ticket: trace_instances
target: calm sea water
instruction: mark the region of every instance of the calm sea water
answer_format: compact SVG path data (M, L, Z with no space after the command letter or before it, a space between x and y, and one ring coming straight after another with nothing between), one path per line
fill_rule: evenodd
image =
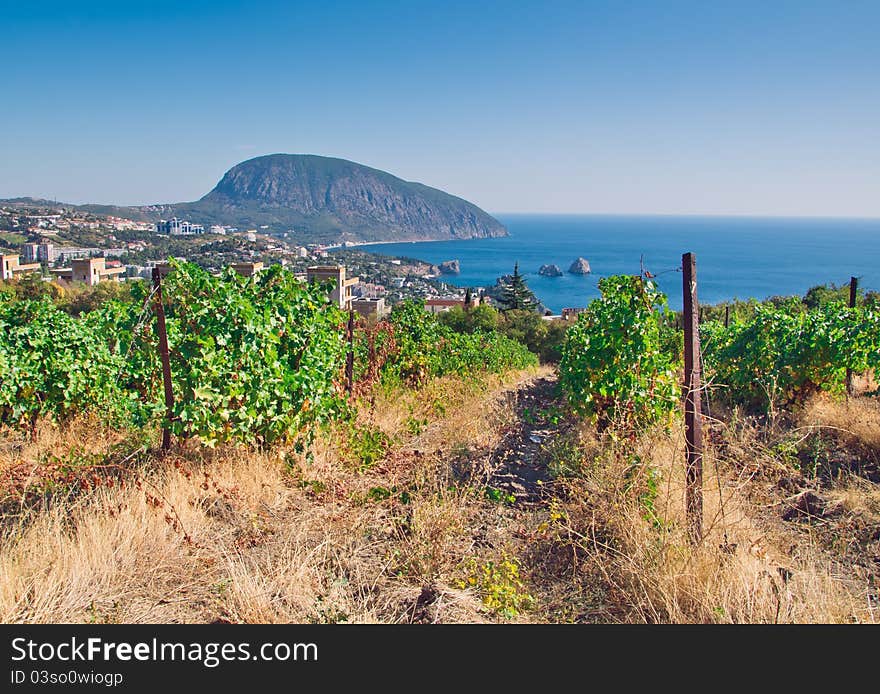
M508 238L385 244L362 247L371 252L412 257L435 263L458 258L462 274L443 278L454 285L475 287L494 284L497 277L511 272L516 261L532 290L551 311L558 312L565 307L583 306L599 294L597 284L601 277L620 273L639 274L641 258L648 270L658 276L659 285L668 295L671 308L681 308L681 253L696 253L699 300L706 304L734 298L765 298L772 295L802 294L811 286L824 283L848 283L850 276L859 276L862 288L880 290L880 220L639 216L497 215L511 233ZM593 274L578 277L566 271L579 255L589 260ZM566 274L552 279L536 274L542 264L557 264Z

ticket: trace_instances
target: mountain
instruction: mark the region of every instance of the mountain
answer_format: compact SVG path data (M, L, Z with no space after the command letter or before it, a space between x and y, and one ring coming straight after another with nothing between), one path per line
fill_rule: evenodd
M98 214L108 214L151 220L175 216L205 225L220 224L235 226L241 229L267 227L270 233L293 231L300 241L375 241L438 240L506 236L508 231L499 221L472 203L421 183L408 182L386 172L346 160L312 155L274 154L248 160L231 168L208 194L194 202L125 207L106 205L82 205L74 207Z
M407 182L386 172L345 160L311 155L274 154L255 158L236 165L226 173L214 189L197 202L172 206L178 216L185 215L204 223L221 223L253 227L265 225L276 231L292 229L314 236L370 241L390 240L444 239L501 236L508 234L502 224L472 203L419 183Z

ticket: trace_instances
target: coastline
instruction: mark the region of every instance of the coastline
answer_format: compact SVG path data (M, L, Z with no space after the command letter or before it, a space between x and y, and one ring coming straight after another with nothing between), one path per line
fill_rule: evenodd
M507 236L487 237L453 238L425 239L405 240L370 241L371 242L348 242L345 244L340 244L329 246L324 246L325 250L330 250L352 248L366 246L413 243L412 244L422 243L471 241L478 240L496 239L509 237L509 233Z
M412 243L431 242L445 240L443 239L419 239L421 240L387 241L353 242L346 242L348 243L325 246L325 250L338 249L353 248L365 246L379 245L395 243Z
M658 285L668 297L671 309L681 308L681 277L675 271L685 250L697 254L701 280L701 301L711 304L736 298L764 299L770 296L802 296L810 287L828 283L842 284L855 275L866 290L880 290L880 251L875 244L880 222L869 220L772 219L626 216L513 215L499 218L509 231L508 237L420 240L364 243L363 252L395 256L408 256L433 264L452 258L460 260L460 274L445 281L457 286L491 286L499 276L510 273L516 262L535 295L554 312L566 307L582 307L599 295L598 279L614 274L638 274L642 266L659 276ZM593 273L583 276L544 277L537 273L542 264L555 264L564 270L579 256L588 259Z

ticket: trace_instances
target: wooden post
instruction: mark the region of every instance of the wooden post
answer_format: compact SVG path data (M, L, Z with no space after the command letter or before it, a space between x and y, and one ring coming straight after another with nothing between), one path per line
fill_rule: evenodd
M683 285L684 355L685 368L683 389L685 413L686 437L686 510L689 534L692 544L698 544L702 539L702 456L703 450L701 408L701 361L699 331L699 307L697 295L696 264L693 253L685 253L682 257Z
M353 372L354 358L353 343L354 321L354 310L349 308L349 314L347 330L348 351L346 357L346 394L351 395L353 387Z
M159 342L159 354L161 359L166 410L166 421L163 427L162 440L162 450L167 451L170 447L171 440L170 423L173 417L173 396L171 374L170 359L161 284L161 274L159 268L155 267L152 271L152 277L155 294L154 308L157 320L157 330Z
M725 318L724 322L725 328L729 328L729 320L730 308L729 304L725 306Z
M857 297L858 279L855 277L851 277L850 280L849 305L850 308L855 308ZM846 392L848 398L853 395L852 368L846 368Z

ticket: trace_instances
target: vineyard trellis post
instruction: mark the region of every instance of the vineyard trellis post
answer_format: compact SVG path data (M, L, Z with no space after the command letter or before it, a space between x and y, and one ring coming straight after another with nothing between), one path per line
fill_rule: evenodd
M849 308L855 308L857 298L858 278L851 275L849 289ZM852 381L853 373L851 368L847 367L846 372L846 391L847 397L853 396L853 383Z
M685 253L682 257L683 289L684 361L684 380L683 384L686 434L686 511L689 534L692 543L697 544L702 540L702 518L703 514L702 493L702 455L703 451L701 407L701 372L702 362L700 352L699 325L699 307L697 295L696 262L694 253Z
M162 450L166 451L170 449L171 438L170 425L173 415L173 395L171 375L170 358L162 293L161 278L161 270L155 266L152 271L152 279L155 293L154 308L156 314L159 349L159 354L162 366L165 406L166 404L166 421L163 427L162 438Z
M354 327L354 310L350 308L349 312L347 328L347 336L348 350L346 356L346 365L345 369L346 379L346 394L351 395L353 388L353 383L354 351L353 347Z

